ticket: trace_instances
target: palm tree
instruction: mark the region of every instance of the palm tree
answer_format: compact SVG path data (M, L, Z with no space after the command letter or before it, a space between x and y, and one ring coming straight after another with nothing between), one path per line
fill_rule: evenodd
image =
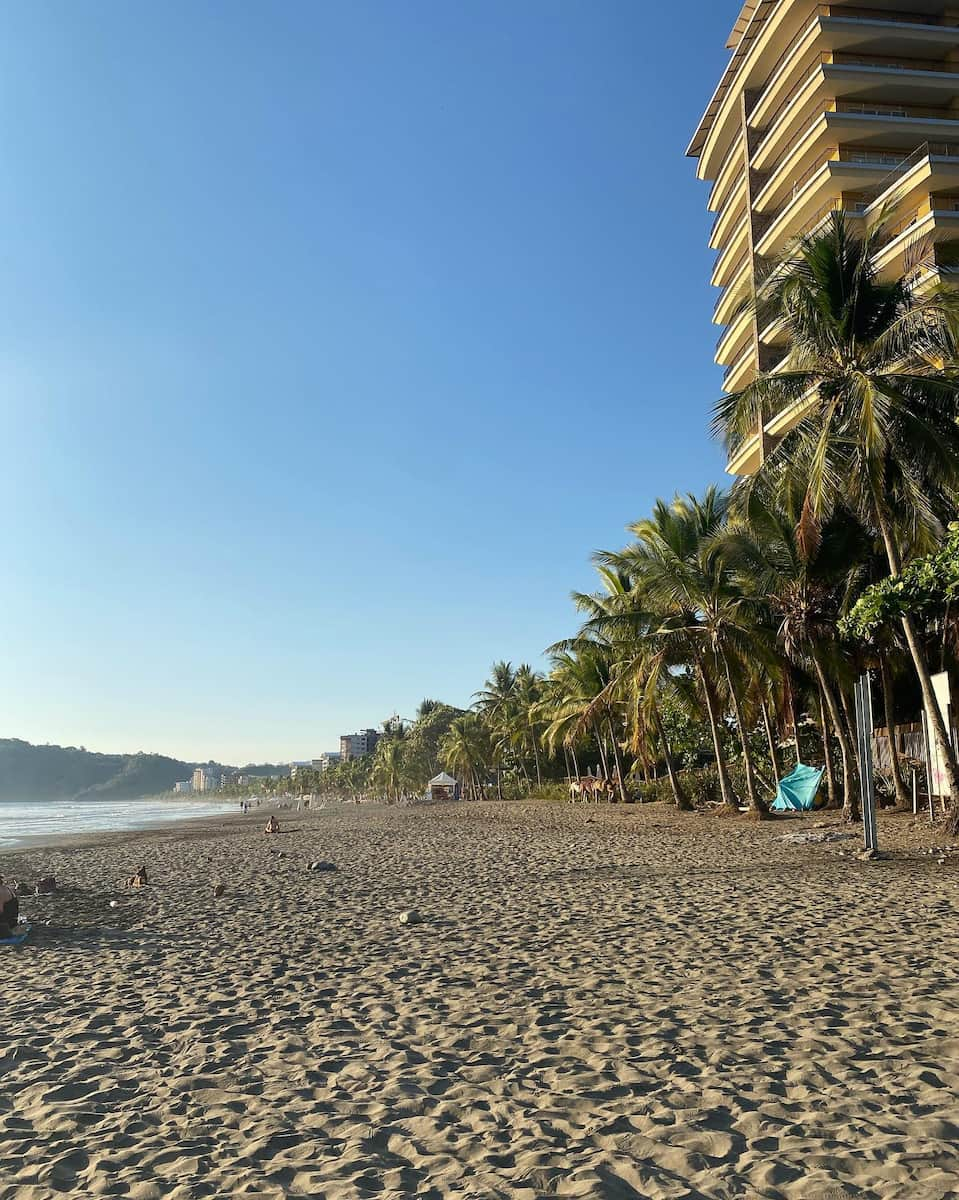
M476 694L475 708L484 719L495 747L498 793L502 799L502 768L504 755L509 750L517 712L517 685L516 672L509 661L500 661L493 664L491 675L480 692Z
M542 787L542 776L539 749L539 733L537 727L537 707L542 697L541 678L528 664L522 664L514 674L515 714L518 727L518 739L521 746L529 746L533 753L537 783L537 787Z
M656 636L662 639L664 655L671 665L688 664L698 681L710 728L723 802L728 808L737 808L722 741L723 698L728 696L742 749L746 789L750 808L760 813L767 809L757 790L748 730L741 701L741 663L748 658L764 658L769 653L750 598L742 592L723 558L721 540L727 509L727 498L712 486L702 498L677 496L670 505L658 500L651 517L629 527L637 541L618 555L602 556L634 578L636 587L648 598L650 610L660 615Z
M765 322L778 318L791 347L781 370L762 373L744 390L721 398L715 409L713 428L733 445L763 426L770 416L794 403L800 405L801 420L769 454L759 476L785 468L803 483L803 502L797 533L801 544L811 550L830 516L847 506L881 542L891 576L899 575L905 559L942 537L942 513L950 508L959 476L959 377L956 334L959 323L959 297L944 288L920 296L911 278L880 281L872 258L888 234L881 223L860 237L850 231L841 213L834 213L823 230L806 236L788 251L759 289L757 304ZM959 768L936 699L924 646L912 616L902 616L902 627L952 794L959 795Z
M849 819L858 819L859 809L855 751L834 681L843 674L835 625L841 614L843 596L848 594L869 545L863 531L848 514L839 514L825 525L812 548L800 540L799 521L802 493L782 471L777 475L769 471L760 485L738 487L734 493L732 522L724 535L724 552L744 588L763 600L778 621L777 639L789 661L813 674L839 744L842 764L844 806ZM824 753L828 754L829 726L824 724Z
M370 775L374 785L384 788L388 801L392 802L399 798L404 786L405 778L404 741L400 738L392 738L381 739L376 749Z
M641 762L656 756L652 746L658 745L665 763L677 807L687 810L690 806L675 771L671 750L662 723L660 709L661 696L675 684L675 677L663 669L665 658L656 631L660 615L649 612L649 600L636 586L618 556L601 552L593 558L603 586L602 592L590 594L573 593L577 608L588 615L578 638L567 645L571 648L585 649L594 656L600 653L608 663L608 684L594 698L586 712L604 711L617 761L617 772L621 799L626 803L625 772L619 754L615 725L622 723L628 734L630 748Z
M484 783L493 760L493 753L487 726L481 714L469 712L455 718L440 744L440 756L446 768L463 780L466 795L475 799L485 797Z

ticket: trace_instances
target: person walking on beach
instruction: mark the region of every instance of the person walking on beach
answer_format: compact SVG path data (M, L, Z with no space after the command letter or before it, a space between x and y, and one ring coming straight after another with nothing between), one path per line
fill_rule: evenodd
M19 902L16 892L0 878L0 938L10 937L19 921Z

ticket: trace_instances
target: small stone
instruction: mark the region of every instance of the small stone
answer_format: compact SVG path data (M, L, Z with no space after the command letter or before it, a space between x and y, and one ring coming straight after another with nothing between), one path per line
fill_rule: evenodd
M420 916L416 910L406 910L399 914L399 923L406 925L418 924L420 921Z
M213 894L214 898L219 898L223 896L225 891L225 887L222 882L215 882L213 889Z
M308 868L310 871L323 872L333 872L337 870L336 864L330 862L316 860L309 863Z
M113 908L117 908L118 906L118 901L114 899L109 902L110 907Z

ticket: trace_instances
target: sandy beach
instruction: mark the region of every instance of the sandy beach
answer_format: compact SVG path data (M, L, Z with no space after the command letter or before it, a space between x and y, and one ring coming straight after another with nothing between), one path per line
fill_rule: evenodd
M496 1198L897 1197L926 1200L959 1194L959 983L956 969L959 854L941 863L923 851L943 840L906 815L883 818L880 835L889 857L860 862L858 839L797 846L791 834L842 830L833 817L752 825L647 808L573 808L526 804L282 813L283 834L267 839L260 814L3 855L0 871L27 881L52 873L68 888L64 895L24 901L36 933L23 949L3 951L4 1030L0 1046L0 1196L5 1200L114 1196L151 1200L244 1196ZM117 892L115 883L143 861L152 885L138 893ZM336 862L334 874L307 871L312 858ZM421 924L398 922L407 909L419 910Z

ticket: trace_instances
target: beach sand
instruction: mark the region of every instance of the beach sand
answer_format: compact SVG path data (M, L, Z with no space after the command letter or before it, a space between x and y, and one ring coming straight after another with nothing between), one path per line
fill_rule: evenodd
M730 822L666 810L493 804L398 810L353 808L280 815L284 833L265 838L262 814L2 856L0 871L27 879L55 873L68 893L24 902L38 929L24 948L4 951L0 1054L0 1194L1 1200L126 1196L141 1200L204 1197L579 1197L904 1197L920 1200L959 1195L959 982L956 965L959 856L942 863L919 852L938 838L908 817L882 818L880 837L890 857L860 862L857 840L795 846L784 837L824 822ZM115 882L144 862L152 885L109 906ZM336 873L310 873L311 858L335 861ZM407 909L418 909L422 923L400 924ZM216 877L227 885L222 900L211 895Z

